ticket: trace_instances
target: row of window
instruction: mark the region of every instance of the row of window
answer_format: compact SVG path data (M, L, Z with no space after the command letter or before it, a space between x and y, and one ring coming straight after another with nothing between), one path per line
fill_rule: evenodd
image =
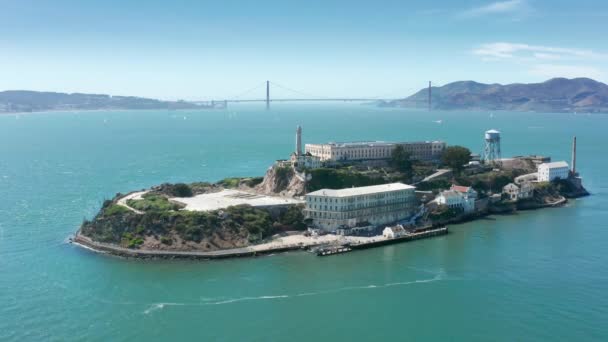
M390 192L367 195L355 196L340 198L325 197L307 196L306 201L309 203L350 203L388 198L393 198L398 199L411 197L412 195L411 191L396 191Z
M388 200L383 200L372 202L360 203L358 204L334 205L309 204L307 208L315 210L336 211L347 211L351 210L369 208L373 207L384 206L392 204L407 203L409 202L409 200L399 199L390 199Z
M343 220L356 218L360 219L366 217L375 217L377 218L382 217L386 217L387 213L379 213L360 215L353 215L350 213L340 213L312 212L310 216L314 219L341 219ZM399 216L399 213L393 213L389 217L407 216L402 213Z

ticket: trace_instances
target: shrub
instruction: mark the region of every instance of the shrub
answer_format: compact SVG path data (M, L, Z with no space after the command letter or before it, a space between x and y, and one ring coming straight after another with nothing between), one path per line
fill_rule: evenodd
M121 244L129 248L136 248L143 244L144 240L140 237L138 237L129 232L124 232L122 235Z
M171 192L173 196L178 197L192 197L193 195L192 189L186 184L182 183L178 183L174 185L173 184L172 192Z
M447 180L440 179L438 180L430 181L418 183L416 186L416 190L423 191L439 190L448 189L451 187L451 183Z
M142 238L135 238L131 240L128 245L129 248L136 248L140 246L144 242Z
M263 182L264 177L252 177L254 178L249 178L243 181L249 187L254 187Z
M341 189L346 188L382 184L386 182L381 178L373 178L354 170L342 169L337 169L321 168L312 170L311 171L312 179L307 184L307 191L310 192L325 188L334 189Z
M127 205L135 209L142 211L165 211L178 210L184 206L177 203L170 202L165 196L154 193L148 193L143 195L141 199L136 200L132 199L127 200Z
M172 239L164 236L160 238L161 243L162 243L166 245L172 245L173 241Z
M235 188L239 186L241 179L239 178L226 178L218 182L218 184L227 188Z
M111 204L105 209L104 214L104 215L109 216L117 215L125 213L129 211L129 209L124 207L124 206L116 204Z
M282 225L290 227L291 229L300 230L304 230L308 226L304 222L304 216L302 212L302 207L298 206L290 206L279 218L278 222Z

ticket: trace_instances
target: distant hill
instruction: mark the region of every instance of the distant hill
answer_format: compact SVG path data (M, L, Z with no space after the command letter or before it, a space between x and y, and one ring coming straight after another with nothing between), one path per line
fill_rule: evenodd
M550 112L608 112L608 85L588 78L577 78L573 79L555 78L542 83L500 85L502 84L485 84L472 81L461 81L450 83L440 87L432 87L432 108L440 110L504 110ZM411 96L403 99L379 103L380 106L423 108L428 108L428 89L424 88Z
M85 110L114 109L183 109L206 108L210 106L203 106L188 102L182 101L164 101L153 99L137 97L121 96L114 96L99 94L95 94L43 92L16 90L0 92L0 113L15 112L26 112L56 110Z

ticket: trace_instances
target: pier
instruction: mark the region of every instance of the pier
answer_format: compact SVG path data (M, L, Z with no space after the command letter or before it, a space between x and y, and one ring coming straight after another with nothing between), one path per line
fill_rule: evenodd
M351 247L354 250L371 248L393 244L412 241L427 238L448 234L448 227L443 227L405 234L405 235L393 238L392 239L388 238L378 240L369 242L365 242L357 244L352 244Z
M387 238L375 239L371 241L350 243L336 246L328 246L310 250L318 256L327 256L346 253L355 250L360 250L400 243L438 236L448 234L448 227L439 227L441 228L429 229L411 233L407 233L402 236L394 238Z

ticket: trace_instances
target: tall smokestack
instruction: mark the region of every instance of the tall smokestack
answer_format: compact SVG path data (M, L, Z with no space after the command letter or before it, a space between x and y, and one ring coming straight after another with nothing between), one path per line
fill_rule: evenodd
M576 177L576 156L577 150L576 152L577 144L577 140L576 136L573 137L572 152L572 167L571 171L574 177L575 175Z
M266 82L266 109L268 110L270 106L270 87L268 79Z
M300 125L298 125L296 131L296 155L299 156L301 155L302 151L302 146L301 139L302 129Z
M428 111L431 111L431 97L432 93L431 88L431 81L429 81L428 90Z

